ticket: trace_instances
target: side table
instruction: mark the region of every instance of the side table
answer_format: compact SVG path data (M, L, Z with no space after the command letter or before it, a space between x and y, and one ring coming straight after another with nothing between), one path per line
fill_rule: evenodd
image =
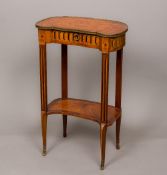
M116 21L101 19L90 18L76 17L52 17L43 20L36 23L36 27L38 28L39 45L40 63L40 76L41 98L41 115L42 127L43 149L43 155L46 155L46 144L47 122L47 116L53 114L63 114L63 136L66 137L67 133L67 115L70 115L90 120L99 123L100 127L100 134L101 156L101 169L104 169L105 158L106 136L107 127L111 126L116 120L116 148L119 149L120 147L120 135L121 113L121 99L122 77L122 68L123 48L125 44L125 35L129 27L124 23ZM73 45L86 47L91 48L99 49L102 53L101 96L101 103L78 99L68 98L68 69L67 46L69 45ZM46 47L47 43L56 43L61 44L61 53L62 57L61 62L62 94L62 98L56 99L48 104L47 99L47 70ZM115 51L117 52L116 61L116 77L115 100L115 106L108 105L108 93L109 71L109 53Z

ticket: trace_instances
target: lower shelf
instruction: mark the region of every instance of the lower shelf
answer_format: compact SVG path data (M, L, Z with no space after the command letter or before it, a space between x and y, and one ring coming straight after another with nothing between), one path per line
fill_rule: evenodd
M51 102L48 106L48 111L47 113L48 115L53 114L59 114L70 115L86 119L98 122L99 124L100 122L100 114L101 104L97 102L93 102L85 100L75 99L70 98L64 99L59 98ZM113 122L119 118L121 114L121 110L115 107L108 105L108 120L107 125L111 125Z

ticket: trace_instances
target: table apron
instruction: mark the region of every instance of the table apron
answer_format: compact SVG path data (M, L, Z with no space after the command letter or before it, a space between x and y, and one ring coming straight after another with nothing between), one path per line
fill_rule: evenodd
M49 43L56 43L69 45L84 46L82 47L95 48L100 50L104 53L112 52L115 51L119 50L124 47L125 43L125 34L122 35L117 37L112 38L110 37L102 37L91 34L81 33L76 32L72 32L53 30L44 30L38 29L39 44L42 45Z

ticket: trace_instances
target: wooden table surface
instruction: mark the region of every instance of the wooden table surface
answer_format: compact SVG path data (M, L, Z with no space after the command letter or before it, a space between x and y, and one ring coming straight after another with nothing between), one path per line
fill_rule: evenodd
M128 26L124 23L117 21L108 20L104 19L87 18L79 17L51 17L40 21L36 23L36 27L40 28L41 29L56 29L70 31L82 32L92 34L96 34L96 35L108 37L115 36L125 33L128 29Z

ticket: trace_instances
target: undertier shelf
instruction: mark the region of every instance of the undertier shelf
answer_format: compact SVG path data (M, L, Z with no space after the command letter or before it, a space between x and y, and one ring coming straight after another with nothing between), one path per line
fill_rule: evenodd
M49 104L48 105L48 111L47 113L48 115L53 114L59 114L70 115L86 119L98 122L99 124L100 122L100 118L101 104L97 102L94 102L86 100L74 99L70 98L64 99L59 98L54 100ZM109 105L108 106L108 118L107 125L111 125L113 122L119 118L121 114L121 110L113 106Z

